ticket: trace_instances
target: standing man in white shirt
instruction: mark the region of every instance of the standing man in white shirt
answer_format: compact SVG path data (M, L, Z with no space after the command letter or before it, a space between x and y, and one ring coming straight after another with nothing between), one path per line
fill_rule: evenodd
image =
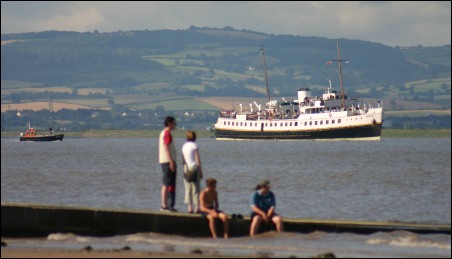
M165 127L162 131L159 138L159 162L161 165L163 173L162 179L161 206L160 210L165 211L178 212L174 207L175 206L176 186L176 172L177 168L176 163L176 150L173 138L170 132L176 128L176 122L175 118L171 116L167 116L164 121L164 125ZM169 207L168 204L168 195L169 197Z

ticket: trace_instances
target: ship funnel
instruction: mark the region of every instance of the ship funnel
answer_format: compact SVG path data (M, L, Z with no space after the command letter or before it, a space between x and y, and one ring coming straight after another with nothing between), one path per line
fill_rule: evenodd
M298 101L300 102L304 102L305 98L307 97L311 97L311 92L309 88L302 88L298 90Z

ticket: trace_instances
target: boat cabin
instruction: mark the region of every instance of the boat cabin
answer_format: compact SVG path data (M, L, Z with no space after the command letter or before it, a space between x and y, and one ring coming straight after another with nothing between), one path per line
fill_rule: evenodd
M36 129L32 128L28 129L27 129L24 135L24 137L34 137L38 134L37 133Z

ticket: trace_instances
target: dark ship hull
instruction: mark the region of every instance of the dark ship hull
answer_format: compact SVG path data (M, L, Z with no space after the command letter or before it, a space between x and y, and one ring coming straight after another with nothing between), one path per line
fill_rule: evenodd
M380 138L381 134L382 124L375 124L373 125L341 128L322 130L316 130L308 131L310 130L288 131L240 131L217 129L215 131L215 137L218 139L256 139L254 140L263 139L286 140L307 139L305 140L314 139L363 139Z
M20 141L33 141L38 142L55 141L62 141L64 137L64 134L60 134L56 135L51 135L37 136L27 137L29 136L24 136L20 137Z

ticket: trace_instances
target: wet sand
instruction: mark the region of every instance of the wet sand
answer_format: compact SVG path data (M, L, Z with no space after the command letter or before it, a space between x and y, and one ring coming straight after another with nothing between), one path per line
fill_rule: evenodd
M194 251L190 253L164 252L131 251L97 250L93 251L75 250L42 249L26 249L2 248L1 253L1 258L269 258L269 256L262 254L258 254L246 256L227 255L211 254L212 253L205 254L198 251ZM334 254L330 253L326 253L313 256L306 256L306 258L336 258Z
M1 250L1 257L4 258L251 258L257 256L250 256L242 257L213 254L205 254L200 251L193 251L189 253L169 252L154 252L144 251L122 250L93 250L89 251L85 250L57 249L29 249L19 248L21 249L2 247Z
M88 245L83 248L55 247L57 248L37 247L32 245L27 245L22 243L20 247L17 247L17 239L9 247L8 242L2 241L1 254L1 258L270 258L275 256L266 252L258 252L251 250L243 254L225 253L224 251L220 252L214 250L194 248L190 250L184 251L148 250L134 250L127 246L117 249L95 249ZM298 258L335 258L334 253L319 253L317 254L313 253L308 253L298 254ZM292 258L296 256L288 256Z

